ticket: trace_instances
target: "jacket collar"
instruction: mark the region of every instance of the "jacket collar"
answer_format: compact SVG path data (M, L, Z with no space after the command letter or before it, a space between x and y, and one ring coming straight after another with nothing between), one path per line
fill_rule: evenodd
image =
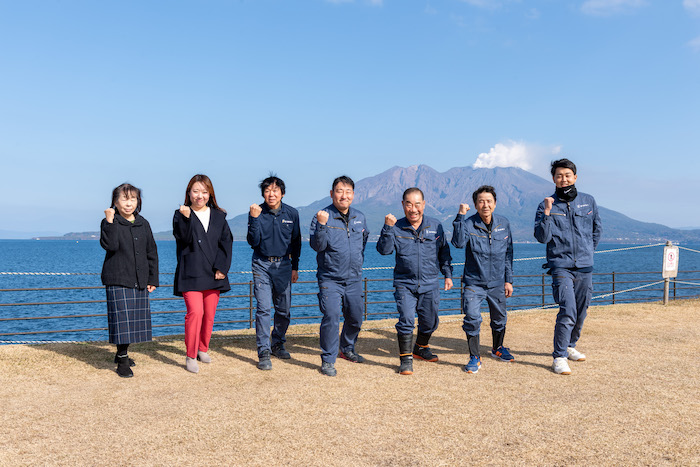
M337 219L342 218L342 214L340 212L335 206L336 205L331 204L325 209L327 210L331 213L333 217ZM356 217L357 216L356 211L352 206L350 206L348 212L348 218L351 219Z
M115 219L119 224L129 226L139 226L143 224L143 218L138 214L134 214L135 218L133 223L125 219L124 217L117 213L115 213Z

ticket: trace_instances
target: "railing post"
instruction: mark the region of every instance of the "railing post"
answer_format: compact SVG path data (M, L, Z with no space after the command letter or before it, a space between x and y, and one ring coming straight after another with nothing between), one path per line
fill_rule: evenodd
M254 328L254 314L253 303L254 289L254 285L253 280L249 281L249 328L252 329Z
M616 288L615 277L615 273L613 270L612 275L612 302L613 306L615 303L616 293L615 295Z
M364 321L366 321L368 316L368 299L367 295L368 291L368 280L365 276L364 281Z
M542 307L545 307L545 275L543 272L542 277L542 296L541 294L542 300Z
M664 305L667 305L669 300L669 291L670 279L665 277L664 281L663 302Z
M674 279L673 286L673 298L675 301L676 297L676 282Z

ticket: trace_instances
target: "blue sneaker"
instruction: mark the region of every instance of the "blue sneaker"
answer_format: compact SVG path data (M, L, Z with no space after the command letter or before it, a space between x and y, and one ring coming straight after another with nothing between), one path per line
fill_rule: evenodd
M480 357L471 355L470 358L469 362L463 367L463 371L467 372L468 373L477 373L481 367L481 361Z
M514 357L510 353L508 348L501 346L495 350L492 349L490 353L492 357L501 360L499 361L507 362L514 361Z

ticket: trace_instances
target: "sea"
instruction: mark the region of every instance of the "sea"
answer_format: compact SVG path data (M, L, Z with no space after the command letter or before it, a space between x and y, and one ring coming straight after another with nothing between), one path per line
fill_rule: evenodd
M0 240L0 344L47 341L107 341L105 292L100 281L100 273L105 254L98 241L34 240ZM662 274L663 244L635 244L601 243L595 256L594 295L593 304L604 304L661 300L663 295ZM235 241L233 247L233 260L229 277L233 290L221 296L214 327L215 331L254 327L255 300L250 297L252 289L251 259L252 251L246 242ZM549 276L543 268L545 247L537 243L514 244L514 296L508 299L507 308L512 311L545 306L554 310ZM175 335L184 333L185 306L182 299L173 295L172 286L176 260L174 241L158 241L158 248L161 286L150 296L154 336ZM392 274L394 255L382 256L376 250L376 244L369 242L366 247L364 267L367 319L380 319L397 317L393 295ZM305 241L302 250L299 282L293 285L292 323L320 323L315 272L316 264L315 253ZM679 298L700 296L700 244L681 245L679 255L679 274L671 288L671 294ZM460 314L459 279L452 291L442 291L441 315ZM464 250L451 248L455 278L462 275L464 261Z

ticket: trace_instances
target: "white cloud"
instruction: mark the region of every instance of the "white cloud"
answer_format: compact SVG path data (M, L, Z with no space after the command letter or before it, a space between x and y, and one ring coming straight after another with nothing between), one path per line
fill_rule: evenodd
M700 36L699 36L694 39L688 42L688 46L696 52L700 52Z
M700 16L700 0L683 0L683 6L691 13Z
M495 144L488 152L479 154L473 165L474 168L517 167L540 175L548 172L549 163L553 157L558 155L561 151L561 146L544 146L530 143L509 141L508 142Z
M648 0L586 0L581 7L581 11L586 14L600 16L606 16L615 14L628 12L634 9L648 5Z

